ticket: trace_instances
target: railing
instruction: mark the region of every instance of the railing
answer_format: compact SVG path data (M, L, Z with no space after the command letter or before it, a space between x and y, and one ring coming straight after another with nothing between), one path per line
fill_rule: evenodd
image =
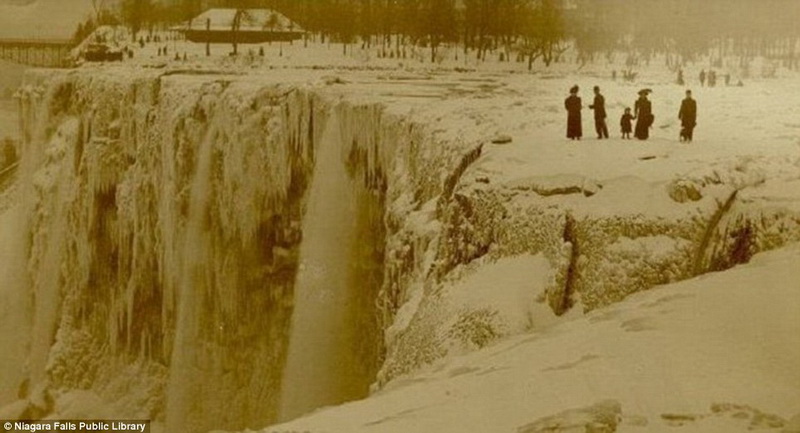
M0 38L0 45L13 46L63 46L71 48L75 45L72 40L52 39L37 39L15 38Z
M75 44L70 40L25 39L12 39L6 38L0 40L0 58L12 62L34 66L57 67L64 67L70 65L69 57L71 51Z

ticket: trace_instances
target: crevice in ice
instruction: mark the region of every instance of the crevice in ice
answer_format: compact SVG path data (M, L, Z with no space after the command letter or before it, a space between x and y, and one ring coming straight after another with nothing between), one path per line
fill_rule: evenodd
M710 255L709 271L719 271L728 269L738 264L743 264L748 263L754 254L756 246L755 244L757 235L755 225L748 219L740 214L737 219L730 225L726 226L721 235L722 242L716 244ZM730 245L726 245L726 241L730 241Z
M560 299L556 299L555 304L551 306L556 315L562 315L572 308L574 301L575 286L578 275L577 263L580 256L580 251L578 237L576 233L576 223L575 219L571 214L566 213L562 239L569 249L569 259L564 278L564 284L563 292Z
M472 197L459 193L454 193L449 201L440 207L439 218L444 227L438 247L435 275L438 280L460 265L465 265L489 254L496 237L493 227L482 227L478 221L479 217L478 208L483 203L476 203L476 197Z
M440 279L458 266L467 264L488 254L494 241L495 234L491 229L487 232L478 233L476 229L481 225L476 221L478 217L478 207L484 204L477 201L481 198L455 192L462 177L469 167L480 158L484 144L480 144L463 155L455 168L446 178L436 204L436 211L437 219L442 222L443 228L437 253L437 262L434 269L435 278Z
M440 199L440 203L446 202L450 200L462 176L470 166L480 158L483 148L483 144L481 144L463 155L459 163L452 173L449 174L444 183L444 187Z
M706 225L705 230L701 238L694 261L693 270L694 275L698 275L703 273L707 270L708 262L708 250L714 235L718 229L718 227L723 218L730 210L736 200L739 190L735 189L722 204L718 202L718 207Z
M17 170L19 166L19 162L15 162L0 171L0 193L5 192L9 187L16 179Z

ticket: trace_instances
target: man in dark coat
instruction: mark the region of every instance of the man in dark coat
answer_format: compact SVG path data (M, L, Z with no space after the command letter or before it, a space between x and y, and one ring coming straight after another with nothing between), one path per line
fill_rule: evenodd
M565 107L568 113L567 138L574 140L580 140L582 133L581 108L582 110L581 98L577 96L579 88L576 84L570 90L570 96L565 101Z
M691 142L693 137L693 130L696 126L697 108L696 101L692 98L692 94L691 90L686 90L686 98L682 101L678 117L680 118L682 127L680 135L680 140L683 141Z
M639 92L639 99L635 100L634 111L634 116L637 120L635 128L634 135L637 139L644 140L648 139L649 135L649 127L653 124L654 118L652 114L652 106L646 95L650 93L649 89L644 89Z
M596 131L598 135L598 139L609 138L606 122L605 98L601 95L599 86L594 86L594 93L595 95L593 104L588 107L594 111L594 116Z

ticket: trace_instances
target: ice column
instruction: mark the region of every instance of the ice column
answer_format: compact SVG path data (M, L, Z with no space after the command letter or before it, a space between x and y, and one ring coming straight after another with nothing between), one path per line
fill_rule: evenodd
M188 220L183 241L183 261L178 289L178 305L175 344L173 348L167 399L167 425L169 431L195 431L191 425L191 416L197 409L190 406L194 400L194 393L199 392L195 384L198 377L196 358L200 349L198 304L208 289L208 282L212 280L206 273L213 272L209 263L210 240L208 235L207 214L211 184L211 167L215 129L210 127L204 138L199 151L196 173L192 184Z
M279 415L281 421L289 420L319 407L336 404L363 396L363 376L358 366L359 336L357 319L358 298L357 261L352 259L357 246L357 189L348 175L343 159L343 146L339 120L334 110L325 127L319 146L303 225L303 239L300 249L300 266L295 283L294 308L290 330L288 355L282 382L282 397Z

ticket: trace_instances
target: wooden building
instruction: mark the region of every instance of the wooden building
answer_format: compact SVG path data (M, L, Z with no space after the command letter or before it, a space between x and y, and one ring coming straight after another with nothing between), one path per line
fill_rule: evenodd
M290 41L300 39L305 32L301 27L279 12L268 9L210 9L191 20L184 26L173 28L185 35L186 39L193 42L206 43L250 43L254 44L275 41Z

